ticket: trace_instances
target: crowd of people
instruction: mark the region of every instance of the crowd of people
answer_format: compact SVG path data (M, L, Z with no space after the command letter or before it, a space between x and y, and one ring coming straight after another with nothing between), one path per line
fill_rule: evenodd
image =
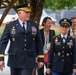
M59 35L55 35L55 30L51 30L52 23L52 19L49 17L45 17L43 20L42 24L43 28L41 29L39 29L38 25L33 21L30 20L30 15L31 11L30 4L28 3L24 4L23 4L16 6L17 10L18 18L17 20L14 20L8 23L5 28L1 37L0 42L0 70L4 70L3 69L5 63L4 60L4 56L5 50L9 40L10 40L10 46L8 52L8 64L7 64L10 68L10 75L32 75L33 69L33 68L37 69L37 74L40 75L71 75L76 73L76 17L72 17L71 19L65 18L60 19L59 23L60 27L60 33ZM44 71L44 65L46 68L46 74Z

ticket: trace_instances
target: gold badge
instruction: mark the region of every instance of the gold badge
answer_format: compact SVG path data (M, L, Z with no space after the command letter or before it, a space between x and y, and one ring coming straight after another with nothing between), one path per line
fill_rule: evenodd
M59 57L61 55L59 51L58 54Z
M28 3L28 7L30 7L30 3Z
M67 53L66 56L69 56L69 53Z
M66 22L66 19L63 20Z

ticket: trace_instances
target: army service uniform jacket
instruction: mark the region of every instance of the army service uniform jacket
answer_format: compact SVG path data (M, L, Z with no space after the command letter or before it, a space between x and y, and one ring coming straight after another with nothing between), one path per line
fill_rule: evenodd
M8 56L9 54L8 61L8 66L16 68L33 68L36 62L35 61L36 56L37 56L42 59L39 59L40 62L43 62L43 47L41 38L38 26L35 22L31 21L27 21L27 29L25 32L19 23L19 22L20 21L16 20L12 22L11 22L8 24L7 24L5 28L2 36L0 42L0 61L4 61L4 52L7 45L9 39L11 41L10 43L10 47L8 51Z
M47 67L50 68L51 68L52 71L63 73L71 73L74 67L75 69L76 67L76 54L75 43L75 39L69 36L67 36L67 38L64 44L63 41L63 40L60 35L53 37L51 44L51 48L49 53L49 57L48 61L49 59Z

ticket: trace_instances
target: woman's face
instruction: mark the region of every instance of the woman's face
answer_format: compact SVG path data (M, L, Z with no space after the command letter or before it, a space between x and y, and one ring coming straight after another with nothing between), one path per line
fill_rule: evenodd
M64 35L68 34L70 28L68 26L67 28L65 27L60 26L61 33Z
M51 28L52 22L52 20L48 19L47 19L45 23L44 21L44 27L49 28L47 29Z

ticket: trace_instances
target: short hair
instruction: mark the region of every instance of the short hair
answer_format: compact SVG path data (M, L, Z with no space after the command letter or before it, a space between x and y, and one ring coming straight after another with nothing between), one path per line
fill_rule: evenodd
M47 19L53 20L49 17L45 17L42 22L42 25L43 27L45 22L46 24Z
M76 19L76 17L71 17L70 20Z

